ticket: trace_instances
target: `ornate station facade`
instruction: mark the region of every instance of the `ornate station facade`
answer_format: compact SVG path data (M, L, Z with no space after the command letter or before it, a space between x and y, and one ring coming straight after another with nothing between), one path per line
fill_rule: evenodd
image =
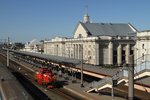
M128 57L129 55L134 53L135 38L137 31L130 23L91 23L88 14L85 14L83 18L83 22L79 22L76 27L73 33L73 38L63 38L57 37L48 41L44 41L44 53L46 54L60 56L78 59L84 59L85 63L96 65L103 65L101 66L108 65L114 65L119 66L123 64L124 63L128 63Z

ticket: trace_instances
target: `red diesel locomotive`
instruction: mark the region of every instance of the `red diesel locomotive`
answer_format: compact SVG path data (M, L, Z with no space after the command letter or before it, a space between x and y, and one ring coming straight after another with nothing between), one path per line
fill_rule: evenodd
M57 76L56 78L56 74L55 76L50 69L46 68L39 68L35 75L35 79L39 85L43 85L47 86L47 88L51 89L55 87L52 83L56 82Z

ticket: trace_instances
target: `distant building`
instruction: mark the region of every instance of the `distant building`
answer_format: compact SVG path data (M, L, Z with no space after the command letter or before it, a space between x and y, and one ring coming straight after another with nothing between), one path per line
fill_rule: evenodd
M134 39L136 35L137 30L130 24L128 23L91 23L88 14L85 14L83 20L83 22L79 22L75 29L73 33L73 38L63 38L57 37L49 41L44 41L44 53L47 54L59 56L69 57L71 58L82 59L82 52L83 54L83 59L87 62L85 63L96 65L117 65L119 66L126 62L127 64L128 62L128 57L129 55L134 53L134 47L135 43Z
M33 41L27 42L25 45L25 49L24 47L23 51L31 52L40 53L44 52L43 49L44 49L43 44L43 43L35 39L31 40Z

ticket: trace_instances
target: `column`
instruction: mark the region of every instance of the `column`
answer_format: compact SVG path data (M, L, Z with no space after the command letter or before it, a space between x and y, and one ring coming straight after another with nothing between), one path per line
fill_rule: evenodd
M70 43L69 48L69 57L72 58L71 53L72 55L72 45Z
M136 45L134 47L134 58L136 61L138 52L137 46L136 48L137 42Z
M74 58L76 58L76 44L74 44Z
M80 44L78 44L78 59L80 59Z
M113 44L110 40L108 47L108 64L112 65L113 63Z
M58 54L57 53L57 49L55 44L54 46L54 55Z
M56 44L56 56L58 56L58 46Z
M120 43L117 49L117 63L119 67L122 63L122 47Z
M73 44L73 58L75 58L75 44Z
M78 57L78 45L76 43L76 60Z
M44 53L47 54L47 43L44 43ZM25 49L26 51L26 48Z
M101 64L99 62L99 43L96 43L95 46L95 64L97 65Z
M62 54L64 58L65 56L65 44L63 44L62 47Z
M126 47L126 56L125 58L127 65L129 61L130 49L130 44L127 44Z

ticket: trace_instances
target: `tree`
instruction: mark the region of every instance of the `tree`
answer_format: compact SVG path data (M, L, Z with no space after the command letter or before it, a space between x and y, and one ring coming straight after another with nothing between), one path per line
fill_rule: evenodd
M14 45L12 49L19 50L24 48L25 46L25 44L17 42L15 43L14 44Z

